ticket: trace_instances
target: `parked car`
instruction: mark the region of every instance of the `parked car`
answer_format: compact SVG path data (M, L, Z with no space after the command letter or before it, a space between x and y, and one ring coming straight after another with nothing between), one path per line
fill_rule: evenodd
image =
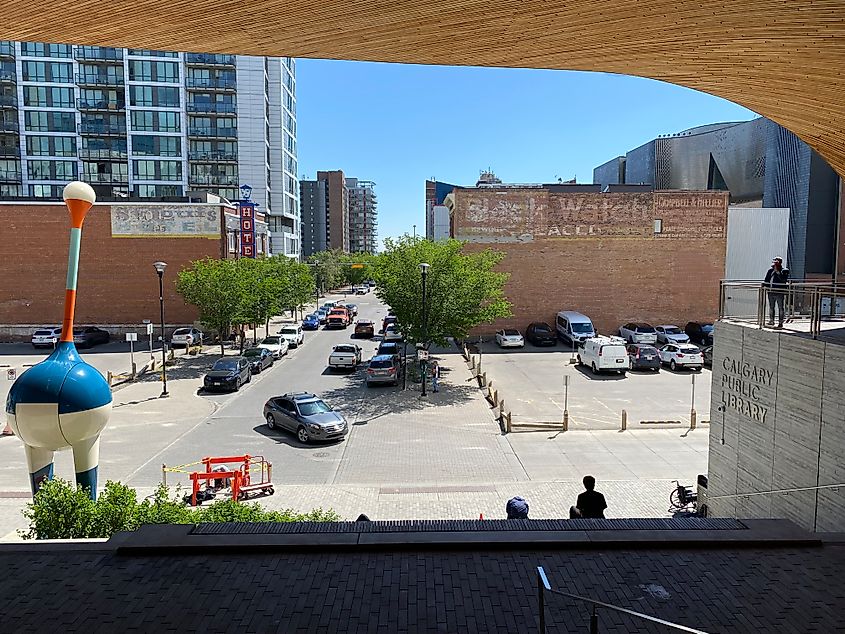
M541 322L533 322L527 327L525 333L525 339L536 346L556 346L557 342L557 335L548 324Z
M54 340L56 344L61 337L62 329L61 327L51 328L39 329L34 332L31 339L31 343L34 348L39 348L43 347L52 348L54 345Z
M242 385L251 381L251 376L250 362L244 356L237 356L233 357L224 357L217 360L204 378L204 389L209 391L214 390L223 390L238 391Z
M346 419L313 393L299 392L272 397L264 404L264 417L269 429L281 429L295 433L299 441L303 443L341 439L348 434L348 425Z
M334 346L328 360L328 367L331 369L343 369L354 370L361 361L361 349L357 345L351 344L339 344Z
M397 342L382 341L379 345L376 352L376 356L387 355L395 356L399 361L404 361L404 346Z
M680 367L688 367L700 371L704 363L703 356L699 348L691 344L667 344L659 349L661 364L668 364L673 371Z
M619 328L619 336L629 343L640 343L655 344L657 341L657 333L654 327L646 323L642 323L630 322Z
M273 354L268 348L255 347L247 349L243 353L243 357L249 360L251 372L255 374L259 373L263 370L272 366L275 361Z
M99 344L104 344L110 342L110 334L105 330L95 327L82 327L73 329L73 341L76 346L82 348L89 348Z
M320 325L326 324L327 320L328 313L329 312L322 308L316 311L316 315L318 319Z
M286 339L290 347L297 347L304 342L304 336L303 329L298 325L293 324L284 326L277 332L282 338Z
M353 293L356 295L364 295L368 293L369 291L369 287L367 286L356 286L358 287L353 287Z
M396 355L388 354L374 356L371 360L367 370L365 383L368 388L374 384L381 383L388 383L392 385L397 385L402 371L401 363Z
M289 344L287 340L280 336L267 336L256 346L266 348L272 352L275 359L278 359L287 354L289 349Z
M395 322L388 325L384 331L383 336L383 341L390 342L399 342L403 341L404 337L402 332L398 323Z
M308 315L303 319L302 324L302 330L318 330L321 322L319 316L315 313L313 313Z
M345 307L349 312L352 318L357 317L358 313L358 308L357 304L345 304Z
M358 320L355 326L354 335L355 337L368 338L372 338L375 334L373 321L369 320Z
M495 340L498 346L503 348L508 347L524 347L525 344L523 336L515 329L503 329L496 332L495 336Z
M596 336L595 329L589 317L574 311L562 311L556 314L555 324L557 333L561 340L566 343L568 342L573 348L581 346L587 339Z
M622 339L599 336L585 340L583 346L578 353L577 360L579 365L590 367L594 375L604 371L616 371L624 376L629 367L628 353Z
M658 350L653 346L649 344L628 344L626 347L629 358L629 369L648 369L656 372L660 372L661 363Z
M705 322L688 322L685 327L684 331L689 336L690 341L704 346L713 345L713 324Z
M337 307L332 309L327 318L326 328L347 328L351 320L348 310L345 307Z
M703 365L707 367L712 367L712 355L713 345L707 346L701 349L703 360Z
M655 327L658 343L689 343L689 336L684 333L680 328L674 325L659 325Z
M195 328L178 328L172 334L170 343L172 347L182 346L183 347L187 347L202 343L203 339L203 333Z

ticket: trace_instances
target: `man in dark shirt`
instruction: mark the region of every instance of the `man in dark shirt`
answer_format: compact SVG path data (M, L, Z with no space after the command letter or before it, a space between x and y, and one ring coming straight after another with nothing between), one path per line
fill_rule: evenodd
M777 328L782 328L784 320L784 307L787 290L787 286L789 279L789 269L783 266L783 261L781 257L775 257L772 262L772 266L768 271L764 279L764 285L768 288L769 311L769 316L767 325L774 327L776 307L778 314L778 323Z
M583 483L586 490L578 496L576 506L570 508L570 519L579 518L604 518L604 511L607 507L604 496L600 493L595 491L595 477L587 475L583 479Z

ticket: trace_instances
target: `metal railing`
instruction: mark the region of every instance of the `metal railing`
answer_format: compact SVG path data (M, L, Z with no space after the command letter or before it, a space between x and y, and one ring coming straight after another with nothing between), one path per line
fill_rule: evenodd
M5 57L15 57L15 49L13 41L4 40L0 42L0 56Z
M0 107L7 107L18 108L18 101L16 96L12 95L0 95Z
M206 113L229 114L237 114L237 108L236 104L232 103L204 102L189 102L186 107L187 111L193 113Z
M113 135L124 136L127 134L125 124L120 124L93 122L79 123L78 131L80 135L100 135L109 136Z
M201 126L190 126L188 132L188 136L203 137L236 138L237 138L237 128L233 127Z
M118 62L123 60L123 53L122 49L94 46L77 46L74 57L80 61L91 61Z
M112 184L128 184L128 174L108 173L83 173L83 179L88 182Z
M188 156L189 160L194 161L203 161L214 162L218 161L237 162L238 158L237 152L207 151L189 151Z
M92 85L121 86L125 84L125 79L123 75L100 74L76 74L75 80L78 85Z
M186 83L186 88L216 89L227 90L235 90L237 83L235 79L221 78L187 77L185 81Z
M77 99L76 104L77 109L82 110L102 110L106 111L125 110L125 102L121 101L114 101L105 99L95 100Z
M221 54L207 54L187 53L185 57L186 64L193 65L212 65L210 66L225 65L234 66L236 61L235 59L235 55Z
M78 155L80 159L126 159L128 156L128 151L126 147L121 148L83 148L78 149Z
M633 617L661 625L678 631L696 634L708 634L704 631L692 628L607 603L586 597L553 589L549 582L543 567L537 567L539 617L539 634L546 634L545 592L591 604L590 625L590 634L599 634L598 607L626 614Z
M823 323L838 320L843 320L842 328L845 329L845 286L830 282L801 280L789 281L784 286L774 287L759 281L735 280L721 280L720 288L719 319L754 323L759 329L771 324L770 320L773 301L783 302L783 330L808 333L817 340L824 332Z

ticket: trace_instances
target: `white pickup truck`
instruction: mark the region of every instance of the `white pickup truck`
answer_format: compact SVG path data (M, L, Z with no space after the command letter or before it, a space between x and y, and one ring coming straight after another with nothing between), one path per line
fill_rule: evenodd
M333 370L340 369L354 370L361 361L361 349L357 345L351 344L340 344L334 346L328 360L328 367Z

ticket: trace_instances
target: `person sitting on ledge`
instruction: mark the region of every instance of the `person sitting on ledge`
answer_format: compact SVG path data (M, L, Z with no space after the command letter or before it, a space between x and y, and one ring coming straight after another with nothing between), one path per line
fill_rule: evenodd
M604 496L600 493L595 491L595 477L588 475L583 478L583 484L586 490L577 497L576 506L570 507L570 519L581 518L587 518L604 519L604 511L607 507Z
M528 519L529 504L522 497L516 496L509 500L506 505L507 519Z

